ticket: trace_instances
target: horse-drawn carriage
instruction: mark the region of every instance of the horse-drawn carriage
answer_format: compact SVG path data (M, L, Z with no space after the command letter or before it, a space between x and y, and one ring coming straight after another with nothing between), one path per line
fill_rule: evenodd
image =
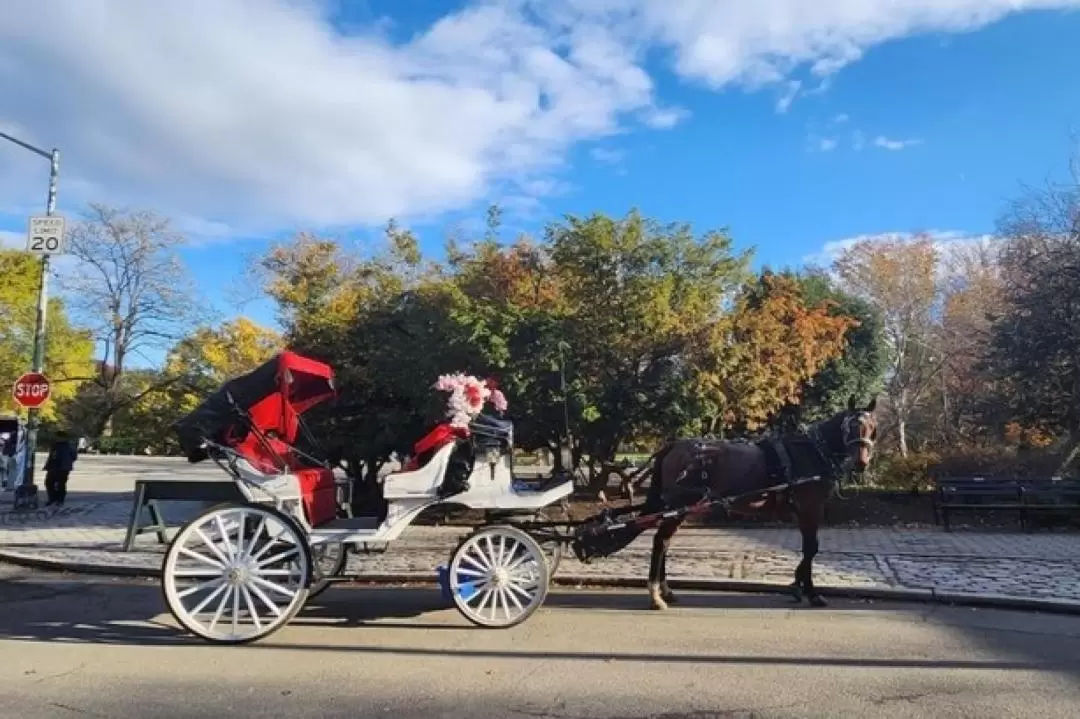
M511 422L480 413L491 389L462 374L442 379L458 412L417 443L415 455L402 468L379 478L377 510L354 516L351 507L352 478L340 468L297 447L303 429L303 413L335 395L331 367L288 351L250 373L229 381L175 426L182 448L191 463L211 458L231 474L247 502L214 506L187 523L170 544L163 563L163 588L170 610L185 628L212 642L240 643L265 637L288 622L312 598L343 573L350 548L367 543L391 542L427 508L447 501L472 509L533 513L570 495L573 486L569 479L520 480L513 473L513 428ZM543 603L549 584L549 560L539 542L521 529L505 525L481 526L455 547L447 571L454 602L465 617L479 626L508 627L525 620Z
M670 489L694 469L706 480L717 456L700 449L689 459L678 459L680 446L669 445L655 455L654 488L646 505L600 514L576 525L530 521L540 510L569 497L573 489L572 478L555 476L528 481L514 475L512 422L482 412L489 402L500 412L506 408L501 393L474 378L459 374L441 377L435 388L450 392L448 419L415 444L413 456L398 470L378 478L372 510L352 512L354 480L344 469L299 446L305 430L302 414L336 395L330 366L287 351L248 374L230 380L174 427L189 462L212 459L232 476L245 500L211 507L184 525L167 548L162 568L163 591L170 611L183 627L210 642L245 643L265 637L288 623L309 599L344 577L349 551L361 545L394 541L425 510L444 503L500 513L511 521L477 527L454 548L447 565L447 580L454 605L473 624L493 628L510 627L527 620L543 603L563 545L570 544L581 561L612 554L651 526L661 526L648 579L655 606L661 593L670 600L663 565L671 535L686 516L751 495L787 488L795 490L820 478L795 476L789 467L786 485L777 485L775 474L749 475L754 483L731 488L722 472L691 501L675 503L658 492L663 481ZM849 434L850 415L824 442L842 455L855 442ZM667 456L681 462L677 476L667 477Z

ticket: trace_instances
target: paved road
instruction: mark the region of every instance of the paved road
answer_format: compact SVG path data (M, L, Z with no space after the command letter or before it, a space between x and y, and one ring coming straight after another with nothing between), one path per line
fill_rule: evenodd
M258 645L216 648L178 636L153 585L113 580L74 580L3 570L0 574L0 698L6 716L34 719L70 717L372 717L543 719L644 719L909 717L1040 718L1075 717L1080 698L1080 618L875 603L838 604L827 610L791 609L777 597L688 595L681 607L664 614L639 610L640 596L615 593L558 592L526 625L505 632L469 628L455 612L438 609L435 590L333 588L291 625Z

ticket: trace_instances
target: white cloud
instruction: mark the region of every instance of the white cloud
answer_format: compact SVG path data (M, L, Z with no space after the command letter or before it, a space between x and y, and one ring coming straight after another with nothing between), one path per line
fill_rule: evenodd
M861 242L870 241L870 242L891 240L898 238L912 240L921 235L931 238L935 246L943 253L947 253L956 248L978 245L985 245L993 241L994 236L989 234L975 234L954 230L939 230L933 229L918 233L898 232L867 233L825 243L819 251L802 257L805 264L828 267L847 249Z
M782 114L786 113L790 108L800 91L802 84L800 80L793 80L786 83L783 92L777 101L775 108L777 113Z
M597 163L608 165L614 165L621 162L625 155L622 151L598 147L590 150L590 155Z
M414 219L462 208L492 195L520 196L528 184L561 171L571 146L624 131L635 122L657 131L673 127L688 116L686 109L666 106L643 62L653 49L669 50L679 77L711 87L792 88L801 69L821 80L807 95L826 90L830 77L876 44L921 32L972 30L1024 9L1078 7L1080 0L759 0L474 0L400 43L390 42L385 18L369 29L335 30L330 20L343 0L161 0L152 3L56 1L9 4L0 27L0 126L28 142L61 149L61 203L98 199L118 204L151 206L209 234L293 225L380 224L391 216ZM47 169L39 159L11 147L0 164L0 196L12 206L39 204Z
M808 139L808 144L807 149L811 152L819 152L826 153L834 151L838 147L839 141L833 137L823 137L815 135L811 135Z
M914 146L922 144L922 140L918 139L897 140L878 135L873 142L874 146L891 151L899 151Z
M845 113L840 113L835 116L833 120L834 124L842 124L846 123L850 120L850 116Z

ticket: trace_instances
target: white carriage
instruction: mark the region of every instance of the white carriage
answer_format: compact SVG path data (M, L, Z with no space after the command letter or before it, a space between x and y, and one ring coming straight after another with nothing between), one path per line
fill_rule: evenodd
M174 427L190 462L211 458L231 474L246 501L213 506L186 524L169 544L162 567L163 592L170 610L181 626L206 640L219 643L244 643L263 638L287 624L309 599L344 577L349 551L362 545L394 541L424 510L442 503L528 515L569 496L573 488L570 480L520 480L513 475L513 423L480 412L491 391L473 378L458 375L442 378L439 388L451 392L451 406L458 414L417 443L415 456L400 469L382 477L369 489L377 501L356 515L351 511L354 482L341 467L334 467L299 448L303 412L335 395L331 367L287 351L252 372L227 383ZM533 536L510 523L476 527L453 551L447 566L449 589L455 605L470 622L483 627L510 627L524 621L543 604L561 545L556 541L551 557Z

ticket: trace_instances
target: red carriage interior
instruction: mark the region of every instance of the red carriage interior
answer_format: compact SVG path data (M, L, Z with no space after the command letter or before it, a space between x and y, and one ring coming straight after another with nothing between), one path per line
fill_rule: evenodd
M304 510L311 526L318 526L335 518L337 514L337 491L332 469L316 465L294 449L300 427L300 416L306 411L335 396L332 367L286 350L277 357L276 390L252 405L248 410L250 421L257 431L247 432L241 437L233 438L230 444L257 469L266 472L278 472L286 468L298 477Z

